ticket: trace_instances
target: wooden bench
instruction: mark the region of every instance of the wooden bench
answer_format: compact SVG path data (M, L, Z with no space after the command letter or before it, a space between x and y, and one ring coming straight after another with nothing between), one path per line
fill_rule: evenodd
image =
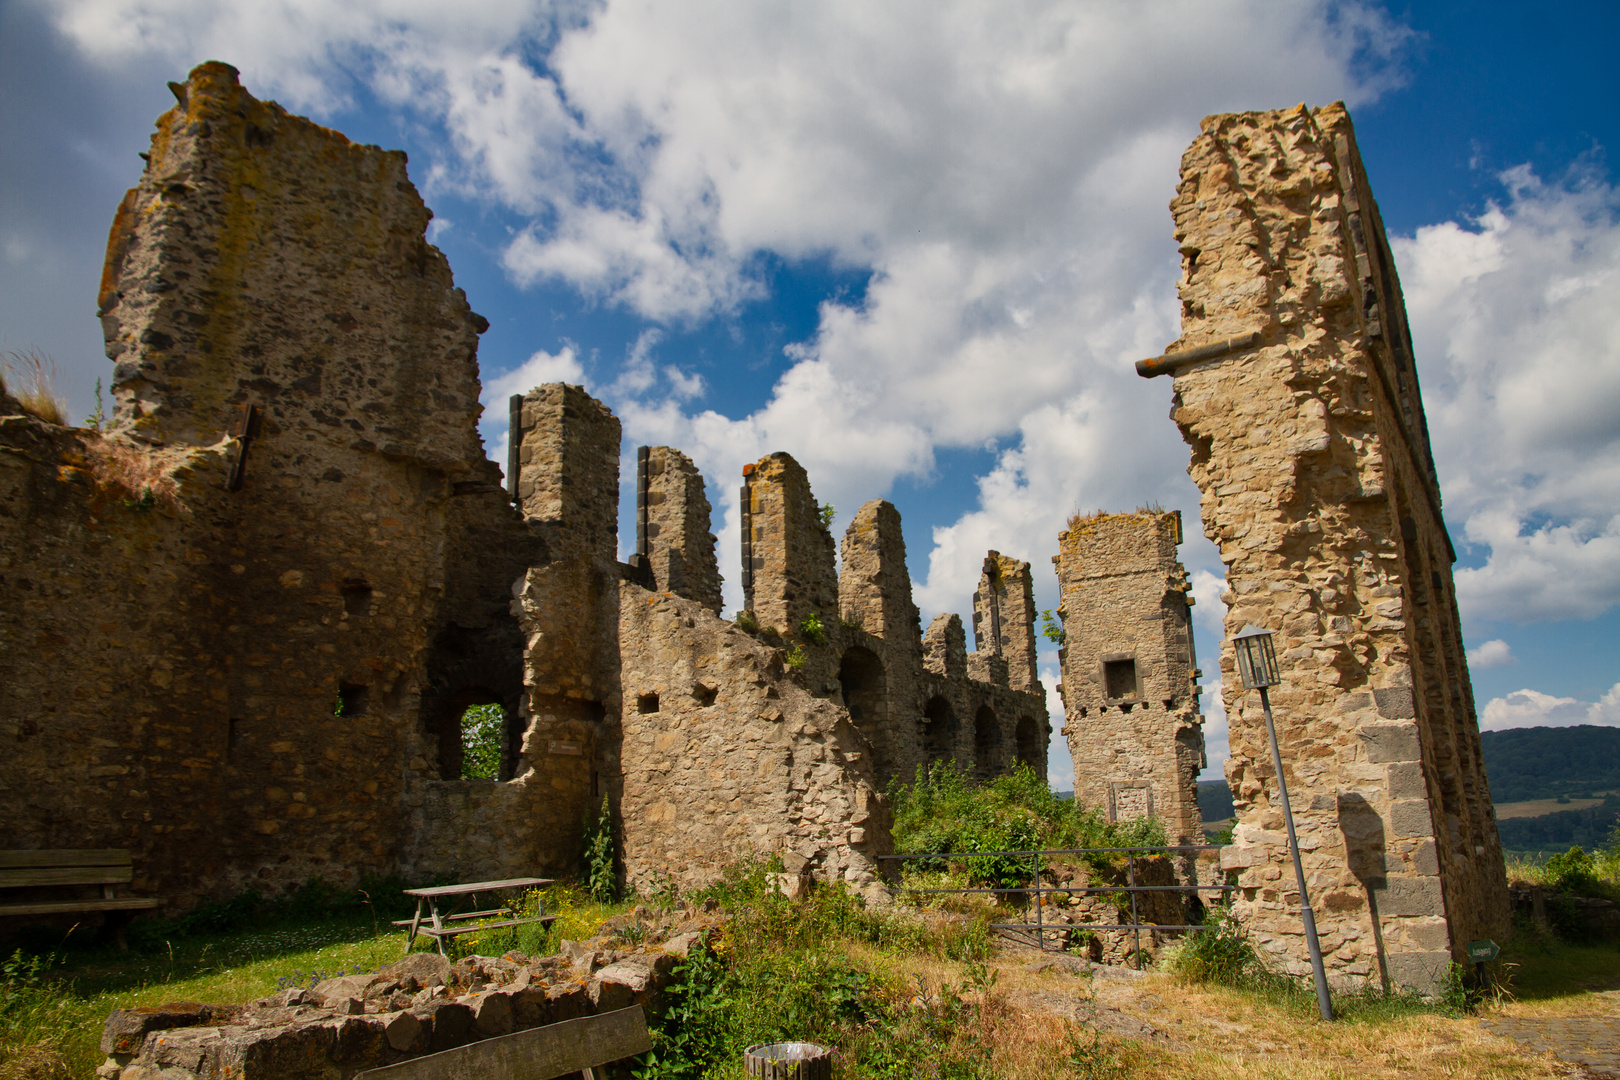
M100 886L102 896L24 901L0 905L0 917L101 912L122 913L121 917L109 917L119 950L128 949L124 934L125 924L134 912L161 907L165 901L157 898L117 897L115 888L133 880L132 857L127 849L63 850L18 850L0 851L0 889L34 889L80 886Z
M547 1080L582 1071L586 1080L596 1080L595 1068L649 1051L651 1043L642 1007L636 1006L497 1037L358 1074L354 1080Z

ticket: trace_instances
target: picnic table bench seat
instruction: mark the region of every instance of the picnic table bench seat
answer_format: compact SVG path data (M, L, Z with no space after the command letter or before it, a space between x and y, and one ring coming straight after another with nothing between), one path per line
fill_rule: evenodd
M0 850L0 889L63 889L86 886L99 886L101 895L97 897L65 897L46 899L35 896L0 904L0 918L20 918L28 916L82 913L122 913L122 918L109 918L118 948L128 949L124 934L125 924L134 912L162 907L165 901L161 898L116 896L116 887L133 881L132 853L125 849L53 849L49 850Z

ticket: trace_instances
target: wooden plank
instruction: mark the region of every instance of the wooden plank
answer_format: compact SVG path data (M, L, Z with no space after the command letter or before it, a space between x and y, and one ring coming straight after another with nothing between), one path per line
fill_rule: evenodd
M84 884L118 884L131 882L133 875L132 867L127 864L121 866L90 866L25 868L0 870L0 888Z
M61 849L57 850L0 850L0 868L29 867L114 866L129 866L132 862L131 852L126 849Z
M643 1011L639 1005L605 1014L577 1019L472 1043L466 1046L360 1073L354 1080L548 1080L644 1053L652 1047Z
M502 929L520 925L536 923L548 923L557 919L556 914L529 918L505 920L481 925L445 927L440 928L422 927L417 933L435 938L449 937L486 930Z
M548 886L554 883L554 879L532 878L515 878L480 882L402 890L405 895L416 897L433 897L453 895L463 895L505 889Z
M134 910L160 907L166 902L160 899L128 897L126 898L97 899L0 905L0 917L14 915L27 915L101 911Z
M462 913L450 915L441 915L441 921L451 921L493 917L511 913L509 908L505 908L474 912ZM409 927L415 920L409 918L391 921L391 925L398 927Z

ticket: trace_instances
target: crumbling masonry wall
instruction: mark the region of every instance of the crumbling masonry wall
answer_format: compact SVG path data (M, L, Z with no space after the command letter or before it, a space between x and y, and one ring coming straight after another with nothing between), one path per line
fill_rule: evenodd
M56 428L15 414L0 421L0 716L10 749L0 768L0 812L12 847L131 849L136 893L166 897L174 907L251 886L272 890L318 875L341 882L397 868L406 846L400 808L439 771L424 708L475 667L490 699L515 702L521 689L517 654L485 666L472 659L489 640L520 645L508 609L509 569L536 559L534 540L503 496L478 439L477 335L485 325L455 286L444 258L422 238L430 216L407 178L404 155L362 146L245 93L229 65L205 63L175 88L178 105L160 118L143 177L118 208L99 299L116 405L108 433ZM444 642L458 643L460 658L438 655Z
M875 856L891 844L881 784L936 757L1001 768L982 748L1016 743L1018 758L1044 768L1045 701L1006 660L1029 655L1027 566L1000 562L986 591L1007 631L969 662L958 623L937 671L926 667L897 514L886 502L863 506L845 539L845 583L802 467L778 454L749 469L750 590L768 633L724 623L702 476L678 450L648 447L637 493L644 520L635 562L616 562L620 421L580 387L549 384L514 399L510 491L482 452L476 346L483 328L424 232L431 216L408 180L403 154L360 145L244 92L230 66L209 62L173 88L180 104L160 119L145 174L117 211L99 300L117 404L107 433L51 426L0 397L0 727L12 748L0 768L0 816L17 848L130 848L137 895L164 897L172 910L251 887L274 893L316 877L351 886L367 873L480 879L575 868L584 814L608 799L631 884L702 884L738 855L780 853L791 872L874 887ZM461 713L497 703L508 716L499 779L462 780Z
M1470 938L1503 938L1509 926L1502 858L1483 767L1451 573L1453 555L1444 523L1398 278L1346 111L1339 106L1212 116L1185 155L1173 210L1184 262L1182 335L1166 357L1143 367L1174 370L1174 418L1193 451L1189 472L1201 490L1203 525L1227 564L1228 635L1252 622L1275 632L1284 682L1271 691L1303 856L1331 977L1339 981L1380 980L1431 991ZM1307 962L1258 695L1241 691L1228 649L1221 664L1232 747L1227 769L1239 819L1223 865L1240 872L1238 912L1265 956L1288 971L1303 972ZM1235 338L1239 340L1181 365L1176 354Z
M822 522L806 473L789 455L778 452L745 469L744 569L753 615L762 632L779 634L795 666L795 676L817 696L836 696L870 746L880 787L896 776L908 781L928 762L950 760L967 775L989 777L1025 762L1044 774L1050 726L1041 685L1034 676L1033 602L1027 564L991 553L995 584L981 583L981 608L998 605L1002 641L991 643L987 626L979 653L967 654L960 617L941 615L927 635L919 637L899 513L881 499L864 504L853 517L844 537L842 575L834 570L832 537ZM1010 681L1008 656L1017 658L1018 683ZM813 619L820 631L806 632Z
M671 592L695 601L717 616L722 613L721 579L715 552L716 539L710 531L711 512L702 475L687 455L668 447L646 447L640 459L644 488L638 494L638 507L645 519L642 555L647 556L655 590Z
M1061 654L1066 737L1075 769L1075 797L1087 806L1102 809L1112 822L1147 817L1162 821L1171 843L1203 844L1202 823L1197 804L1197 777L1205 762L1187 576L1176 555L1181 529L1177 513L1141 512L1075 517L1059 538L1059 555L1055 557L1065 638Z

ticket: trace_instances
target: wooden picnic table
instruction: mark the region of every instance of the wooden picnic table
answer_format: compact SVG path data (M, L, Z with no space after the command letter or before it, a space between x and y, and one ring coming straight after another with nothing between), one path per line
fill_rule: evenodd
M406 949L408 953L418 932L434 937L439 951L444 954L444 938L487 929L499 929L534 923L549 923L556 919L556 915L546 915L543 900L536 915L528 918L512 918L480 925L448 926L444 924L513 914L508 906L467 912L458 912L459 903L470 897L475 907L478 894L517 889L535 889L553 885L554 879L525 877L403 890L404 894L417 898L416 912L412 919L395 921L392 925L409 927ZM422 926L424 904L428 909L429 928ZM454 900L446 912L439 909L443 900Z

